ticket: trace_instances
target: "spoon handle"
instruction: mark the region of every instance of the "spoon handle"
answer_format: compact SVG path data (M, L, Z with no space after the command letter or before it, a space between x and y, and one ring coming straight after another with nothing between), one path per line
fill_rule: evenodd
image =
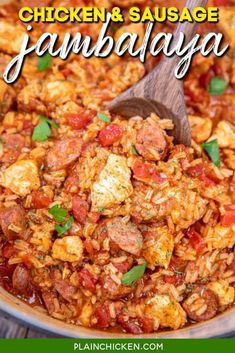
M198 24L198 23L194 21L192 23L185 21L187 22L179 23L174 34L174 35L176 42L180 33L181 32L185 34L185 42L188 43L193 37L195 33L196 28ZM186 3L185 7L189 9L191 12L194 8L199 7L206 7L208 0L187 0Z

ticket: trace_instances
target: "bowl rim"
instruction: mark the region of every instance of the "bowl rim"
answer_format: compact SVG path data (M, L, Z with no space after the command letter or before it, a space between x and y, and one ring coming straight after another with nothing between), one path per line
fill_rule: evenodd
M206 338L231 336L235 329L235 306L229 309L223 313L210 320L192 325L175 331L166 331L138 336L133 334L110 332L88 328L81 326L77 326L55 319L23 302L22 300L10 294L2 288L0 288L0 310L13 317L23 323L42 331L57 335L58 336L69 338L140 338L150 338L154 339L175 338Z

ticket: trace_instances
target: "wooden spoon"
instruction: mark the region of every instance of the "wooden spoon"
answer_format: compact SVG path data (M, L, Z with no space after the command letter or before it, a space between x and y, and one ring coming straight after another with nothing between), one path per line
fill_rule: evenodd
M183 81L176 78L174 74L175 67L181 59L177 55L170 58L166 57L146 76L140 81L114 99L108 106L109 111L129 118L137 115L147 118L153 111L161 118L165 118L172 119L174 124L174 130L171 132L174 137L174 142L183 144L187 146L191 146L191 130L186 111L183 87ZM174 34L175 42L176 42L181 31L185 34L185 43L188 43L194 36L197 23L184 22L178 25ZM207 0L187 0L186 7L191 10L199 6L205 7L207 3Z

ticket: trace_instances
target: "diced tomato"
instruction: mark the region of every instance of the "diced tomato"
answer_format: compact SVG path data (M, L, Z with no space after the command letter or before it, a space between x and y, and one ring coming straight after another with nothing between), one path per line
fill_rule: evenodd
M146 317L141 317L139 320L141 324L142 328L144 332L145 333L150 333L154 331L153 320L153 319Z
M213 3L214 1L214 6L226 6L230 5L231 0L214 0Z
M83 200L82 198L78 196L74 196L72 200L72 208L73 214L76 220L80 223L84 223L86 219L88 213L88 209L89 207L87 201Z
M34 191L32 194L32 199L31 204L33 208L37 209L48 208L48 207L52 201L49 197L43 194L43 192L39 191Z
M92 120L96 115L96 112L92 110L83 109L78 113L74 114L70 113L67 114L67 121L68 123L73 129L78 130L85 128Z
M3 258L4 257L8 259L14 255L16 254L16 250L12 244L8 243L7 243L3 246L2 251Z
M201 236L194 230L190 228L187 231L187 236L191 245L196 252L199 253L203 251L205 247L205 244Z
M97 280L88 270L84 269L82 269L79 273L79 277L81 278L82 284L84 287L94 293L96 290L96 286Z
M205 185L206 186L213 186L219 183L220 181L217 177L213 171L210 167L210 166L205 163L200 163L196 165L188 168L187 171L188 174L193 177L199 178Z
M99 221L100 217L100 213L96 212L89 212L88 217L93 223L97 223Z
M72 71L70 69L66 68L63 69L59 71L63 74L63 75L66 79L71 73L72 75Z
M235 205L229 205L225 207L226 212L225 213L221 218L221 225L227 227L229 227L235 224Z
M173 257L170 262L170 265L168 266L168 270L174 273L172 276L168 275L166 275L164 276L164 280L166 283L173 284L177 287L177 286L181 285L184 281L184 276L185 262L175 257Z
M211 70L209 70L209 71L201 75L199 79L200 86L201 86L206 89L207 89L209 84L211 80L215 75L213 71Z
M119 141L122 136L123 132L121 127L115 124L111 124L107 126L107 127L100 131L99 136L99 141L101 145L105 147L110 146L114 143L118 141Z
M126 261L127 262L117 263L113 263L113 264L118 270L120 272L124 274L125 273L129 270L130 266L130 264Z
M110 325L111 318L109 310L108 305L104 304L105 305L101 305L96 308L93 314L93 317L96 318L97 322L95 326L96 326L100 328L108 328Z
M143 162L139 160L136 160L132 169L133 169L134 174L137 178L144 179L150 179L156 182L157 183L161 183L165 181L166 179L160 176L160 174L158 173L153 165L146 163Z

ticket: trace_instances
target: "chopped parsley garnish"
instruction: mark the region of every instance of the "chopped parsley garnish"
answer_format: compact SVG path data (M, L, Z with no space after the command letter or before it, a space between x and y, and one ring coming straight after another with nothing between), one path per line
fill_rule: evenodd
M98 119L103 121L107 123L110 123L111 120L109 116L108 118L108 116L104 114L99 112L97 116L98 116Z
M1 136L0 137L0 144L4 144L5 143Z
M167 251L166 256L167 258L172 256L172 251Z
M74 221L74 219L71 215L67 221L66 222L67 213L66 209L63 208L57 205L56 205L51 208L48 211L55 219L58 223L61 223L55 226L55 230L56 230L58 234L56 235L60 236L70 229Z
M56 221L60 223L64 222L67 215L67 213L66 209L63 208L57 205L55 205L47 211L54 217Z
M101 213L105 211L105 208L101 207L99 209L98 207L98 212Z
M48 52L46 53L42 56L38 58L37 67L37 68L39 72L45 71L46 69L50 68L52 63L52 58L51 56Z
M46 141L49 136L51 136L51 128L58 128L58 126L56 122L47 118L43 116L40 116L39 119L39 123L34 129L32 137L32 140L35 141L43 142Z
M209 84L208 90L211 95L219 96L223 94L228 85L228 82L225 80L219 77L216 76L212 78Z
M55 230L56 230L58 234L56 235L60 236L64 234L64 233L70 229L73 223L74 219L72 216L70 216L67 222L63 225L62 226L58 225L55 226Z
M139 154L135 146L132 146L131 149L132 154L136 155L140 155Z
M125 285L131 285L134 283L144 275L147 265L147 263L144 264L135 266L129 271L122 276L121 283Z
M218 143L217 139L214 139L214 140L204 143L201 144L201 146L207 153L210 157L214 164L218 167L220 167L220 157Z

